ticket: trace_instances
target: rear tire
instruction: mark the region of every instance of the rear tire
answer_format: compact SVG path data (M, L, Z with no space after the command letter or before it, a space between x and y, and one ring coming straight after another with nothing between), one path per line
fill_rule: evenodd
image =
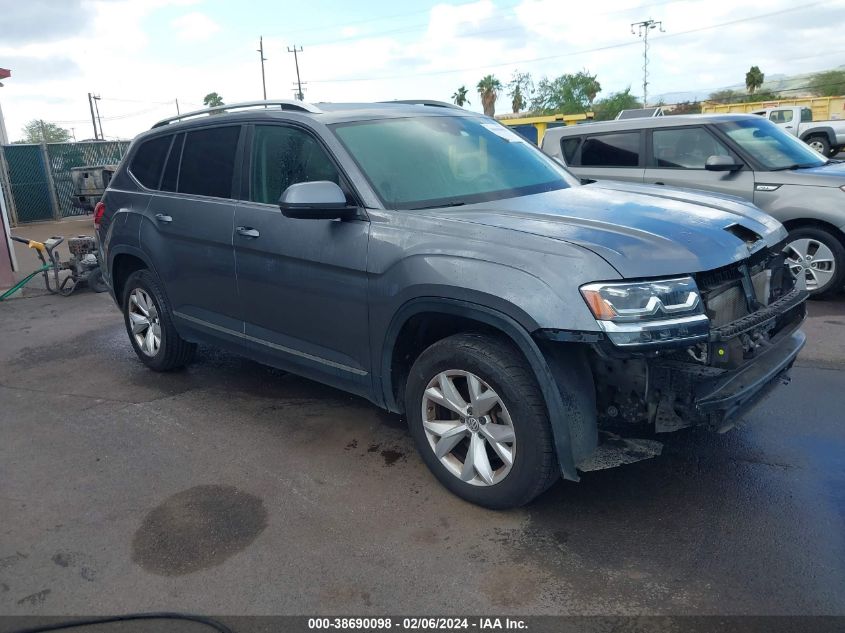
M802 227L790 231L786 245L787 263L791 273L796 276L804 274L812 298L825 298L839 292L845 284L845 247L837 237L824 229L813 227Z
M507 509L527 504L557 480L559 475L552 433L544 400L532 370L519 350L506 340L484 334L464 333L446 338L432 345L419 356L412 367L406 384L405 405L410 430L423 461L442 484L456 495L475 504L494 509ZM450 381L459 393L451 398L470 409L465 416L436 402L452 388L439 381ZM467 461L472 454L472 464L467 468Z
M122 307L126 329L133 348L141 361L154 371L169 371L183 367L193 359L197 346L181 338L175 328L171 309L157 277L147 269L133 271L124 284Z

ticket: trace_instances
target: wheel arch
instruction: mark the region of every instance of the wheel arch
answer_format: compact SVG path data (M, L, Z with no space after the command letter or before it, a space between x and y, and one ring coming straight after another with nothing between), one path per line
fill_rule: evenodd
M115 301L120 304L123 291L123 285L130 274L141 269L147 269L155 274L155 269L147 256L139 249L125 244L112 249L109 255L108 278L110 287Z
M573 456L571 433L562 397L548 359L527 329L511 316L493 308L458 299L434 298L419 298L408 301L396 312L387 329L381 351L379 379L381 395L386 409L398 413L404 412L401 391L408 373L403 374L423 349L437 340L462 331L484 331L504 336L520 350L534 373L540 387L547 409L555 443L557 458L564 478L577 481L578 477ZM421 321L432 318L437 336L432 338L424 335L418 345L408 345L408 336L417 334L415 329ZM405 348L413 351L409 358L402 358Z
M818 136L824 137L830 145L834 145L836 142L836 136L833 128L822 126L820 127L815 127L805 131L800 134L799 139L806 142L813 137Z
M845 247L845 232L840 228L831 223L819 219L809 218L798 218L796 219L787 220L782 223L788 232L803 228L817 228L829 232Z

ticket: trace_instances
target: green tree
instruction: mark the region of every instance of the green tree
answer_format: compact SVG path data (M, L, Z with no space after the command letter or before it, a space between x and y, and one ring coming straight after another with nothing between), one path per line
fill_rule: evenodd
M701 103L698 101L687 101L676 104L671 111L666 111L666 115L701 114Z
M467 97L468 91L466 87L462 85L452 96L453 103L454 103L460 107L462 107L466 104L467 105L471 105Z
M208 107L216 107L224 105L223 98L216 92L211 92L206 95L203 99L203 103Z
M831 70L813 75L809 82L809 88L816 96L836 96L845 94L845 71L841 70Z
M711 101L724 104L741 102L745 100L746 96L745 94L732 89L724 89L711 93L708 100Z
M606 97L595 102L592 107L594 114L594 119L599 121L604 120L613 120L621 110L640 108L642 105L635 96L630 93L631 88L629 87L623 91L614 93Z
M20 143L54 143L67 142L71 140L71 135L68 130L55 124L38 119L34 119L26 123L22 130L23 136Z
M754 95L755 91L761 87L764 81L765 76L758 66L753 65L745 75L745 83L747 91L749 95Z
M477 90L482 102L484 114L491 117L495 115L495 104L497 99L503 88L501 82L493 75L487 75L480 80L477 85Z
M585 70L574 74L565 74L553 79L544 78L539 82L531 104L533 110L546 114L574 114L586 112L592 105L595 98L601 90L601 86L595 76Z
M508 93L512 101L512 111L517 114L526 107L534 89L534 85L530 73L521 73L517 70L508 84Z

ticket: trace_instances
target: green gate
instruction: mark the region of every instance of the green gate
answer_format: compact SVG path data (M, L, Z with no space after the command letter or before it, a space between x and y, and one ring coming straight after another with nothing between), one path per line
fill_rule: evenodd
M11 193L17 213L17 220L21 223L53 219L53 210L49 186L49 182L40 145L20 144L2 146L8 168Z

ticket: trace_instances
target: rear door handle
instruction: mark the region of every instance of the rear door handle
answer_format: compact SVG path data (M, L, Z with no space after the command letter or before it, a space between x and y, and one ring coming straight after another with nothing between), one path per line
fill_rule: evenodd
M156 213L158 214L155 214L155 218L161 223L169 223L173 221L172 217L169 215L164 214L160 213Z
M244 237L251 238L251 239L258 238L260 235L259 231L253 228L240 226L236 229L238 234Z
M656 185L660 185L662 186L666 184L663 182L659 182L660 181L652 183Z

